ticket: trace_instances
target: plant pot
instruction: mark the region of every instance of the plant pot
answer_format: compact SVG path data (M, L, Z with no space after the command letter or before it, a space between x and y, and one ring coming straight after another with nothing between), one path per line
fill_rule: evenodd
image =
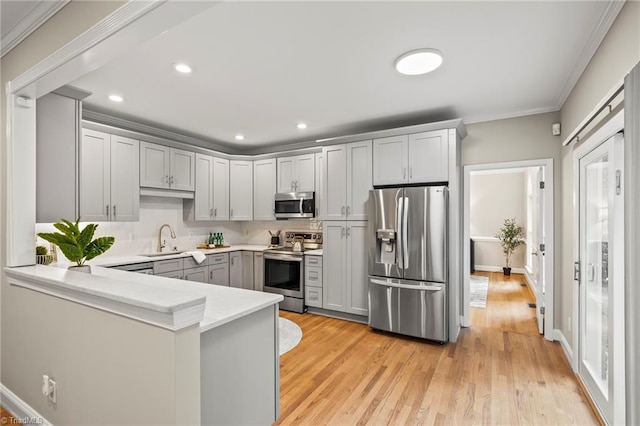
M503 274L506 276L510 276L511 274L511 268L503 267Z
M68 270L78 272L89 273L90 275L91 271L91 266L89 265L85 265L81 266L70 266L69 265Z

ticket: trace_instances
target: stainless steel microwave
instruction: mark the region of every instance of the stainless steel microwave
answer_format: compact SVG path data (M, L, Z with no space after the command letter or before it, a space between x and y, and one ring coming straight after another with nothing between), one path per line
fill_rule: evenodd
M315 192L294 192L290 193L279 193L275 194L275 206L274 211L276 219L303 218L313 218L315 215Z

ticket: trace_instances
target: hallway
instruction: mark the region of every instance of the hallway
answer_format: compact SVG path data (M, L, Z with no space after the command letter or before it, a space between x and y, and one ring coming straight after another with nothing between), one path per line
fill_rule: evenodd
M342 425L365 424L580 424L598 423L580 390L560 345L546 340L538 334L533 316L534 310L526 305L533 300L527 287L520 286L523 276L503 277L501 273L479 273L490 277L487 309L472 308L472 327L462 330L457 344L442 345L372 331L365 325L309 314L302 315L281 311L281 315L297 323L303 329L303 339L297 347L281 357L281 415L279 424L325 424Z

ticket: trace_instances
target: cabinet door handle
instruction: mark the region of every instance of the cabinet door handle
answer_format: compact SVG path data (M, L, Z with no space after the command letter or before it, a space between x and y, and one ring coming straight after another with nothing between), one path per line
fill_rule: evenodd
M210 275L209 279L212 280L213 271L210 271Z
M351 228L347 227L346 232L346 236L347 238L350 237L350 232Z
M343 226L341 229L341 238L344 238L345 236L345 229Z
M294 182L292 179L291 184L291 189L293 193L294 190Z
M350 206L347 206L346 209L346 213L348 217L350 214Z
M233 217L233 207L230 211L230 216Z
M407 172L406 168L403 168L403 179L406 179L406 170Z
M213 208L211 208L210 211L210 216L213 216Z
M412 176L412 167L410 167L409 170L409 177L411 180Z
M113 205L113 218L115 221L116 217L116 205Z
M214 208L214 217L217 216L217 208Z
M345 214L345 206L342 206L341 209L341 216L344 216Z
M165 177L165 181L164 179L163 184L166 183L168 185L170 184L169 177L169 175L166 175Z
M109 217L109 205L106 205L106 209L105 214L108 219Z

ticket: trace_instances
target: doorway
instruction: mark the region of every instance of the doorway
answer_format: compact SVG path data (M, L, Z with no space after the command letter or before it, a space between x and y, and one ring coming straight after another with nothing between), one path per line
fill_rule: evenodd
M553 159L548 159L533 160L464 166L464 178L463 201L464 205L463 228L463 270L462 325L468 328L471 324L470 308L471 302L471 245L476 243L494 245L490 252L491 265L482 265L482 259L474 259L476 268L492 271L502 271L502 252L495 236L498 230L495 223L484 229L474 229L474 232L484 233L489 235L473 235L471 227L472 195L472 176L494 176L494 179L511 179L519 173L519 182L516 186L521 185L522 191L526 195L519 204L521 218L516 218L517 223L524 228L527 245L515 254L519 257L519 265L512 271L526 274L535 298L535 303L538 331L544 335L547 340L553 340L553 267L554 262L553 225ZM503 219L513 217L513 212L504 210L501 205L495 205L493 214L501 224ZM485 189L491 190L491 182L483 182ZM483 208L482 215L486 215L487 211Z
M573 155L574 171L574 323L579 326L574 335L574 346L577 350L573 367L604 420L609 424L625 424L625 376L624 341L625 329L624 306L624 195L622 187L624 140L621 130L623 125L623 113L621 112L575 150Z

